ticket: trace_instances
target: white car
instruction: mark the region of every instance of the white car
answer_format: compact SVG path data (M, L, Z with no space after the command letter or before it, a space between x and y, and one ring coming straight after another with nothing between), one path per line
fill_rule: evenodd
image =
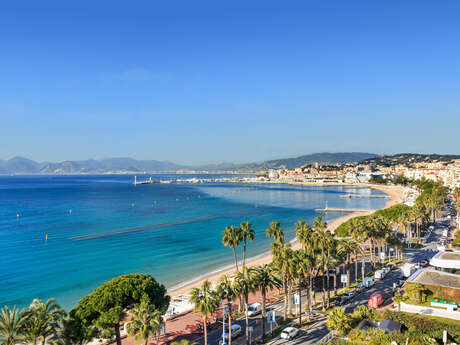
M250 305L249 304L248 311L248 316L254 316L260 313L261 313L262 307L263 306L259 303L254 303Z
M297 328L293 327L287 327L281 332L280 337L283 339L291 340L297 336L299 331Z

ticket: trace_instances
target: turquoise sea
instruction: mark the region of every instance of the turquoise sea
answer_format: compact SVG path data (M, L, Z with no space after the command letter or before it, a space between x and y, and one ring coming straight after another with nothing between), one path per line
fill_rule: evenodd
M343 193L383 194L376 190L334 186L329 187L223 183L133 185L133 176L124 175L78 176L0 176L0 304L27 306L35 296L43 299L54 297L68 311L85 295L102 283L118 275L133 272L149 273L170 289L197 276L232 263L232 251L221 244L221 231L228 225L237 225L242 221L250 221L256 231L256 239L248 245L249 257L268 251L269 241L265 235L265 230L272 219L280 221L289 239L294 238L294 223L301 218L310 223L317 214L314 209L324 207L327 200L329 207L340 207L370 209L382 208L387 200L380 198L339 198ZM204 177L204 175L153 175L153 179ZM328 214L327 219L332 219L342 214Z

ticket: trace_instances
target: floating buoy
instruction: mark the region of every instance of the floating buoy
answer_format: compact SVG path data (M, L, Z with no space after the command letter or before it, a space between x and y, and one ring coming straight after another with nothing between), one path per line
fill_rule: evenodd
M47 243L48 240L48 236L46 232L45 234L45 240Z
M176 202L177 201L180 199L176 198Z
M72 214L72 210L69 210L69 214Z
M18 212L16 216L17 218L21 216L20 215Z

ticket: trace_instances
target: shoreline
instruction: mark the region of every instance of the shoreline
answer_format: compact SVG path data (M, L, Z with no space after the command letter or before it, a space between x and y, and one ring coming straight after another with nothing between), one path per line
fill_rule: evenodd
M167 294L172 297L183 294L188 294L192 288L200 286L204 280L208 280L212 283L216 283L223 274L232 274L236 271L233 263L228 265L197 276L187 281L175 285L167 289ZM384 208L387 208L402 202L404 187L398 186L377 185L369 184L362 184L358 185L349 185L356 187L376 189L388 195L390 198L385 204ZM333 231L341 224L351 218L358 216L368 215L374 212L376 210L370 210L368 211L364 211L354 212L337 218L328 223L328 229ZM272 260L272 255L269 250L258 255L247 258L246 263L248 267L261 265L270 263ZM290 241L293 250L300 249L300 244L298 243L296 238Z

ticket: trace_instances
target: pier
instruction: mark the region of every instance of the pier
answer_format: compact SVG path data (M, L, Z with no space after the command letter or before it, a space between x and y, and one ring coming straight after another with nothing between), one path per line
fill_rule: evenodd
M315 212L328 213L345 213L362 212L375 211L373 210L365 209L361 209L343 208L325 208L323 209L315 209Z
M388 196L384 195L372 195L354 194L343 194L345 195L340 195L340 198L389 198Z
M152 177L149 178L149 179L142 181L137 181L137 176L134 176L134 185L142 184L146 184L161 183L161 181L157 180L152 180Z
M326 200L325 208L323 209L315 209L315 212L328 213L347 213L360 212L375 211L373 210L363 209L343 208L330 208L328 207L328 203Z

